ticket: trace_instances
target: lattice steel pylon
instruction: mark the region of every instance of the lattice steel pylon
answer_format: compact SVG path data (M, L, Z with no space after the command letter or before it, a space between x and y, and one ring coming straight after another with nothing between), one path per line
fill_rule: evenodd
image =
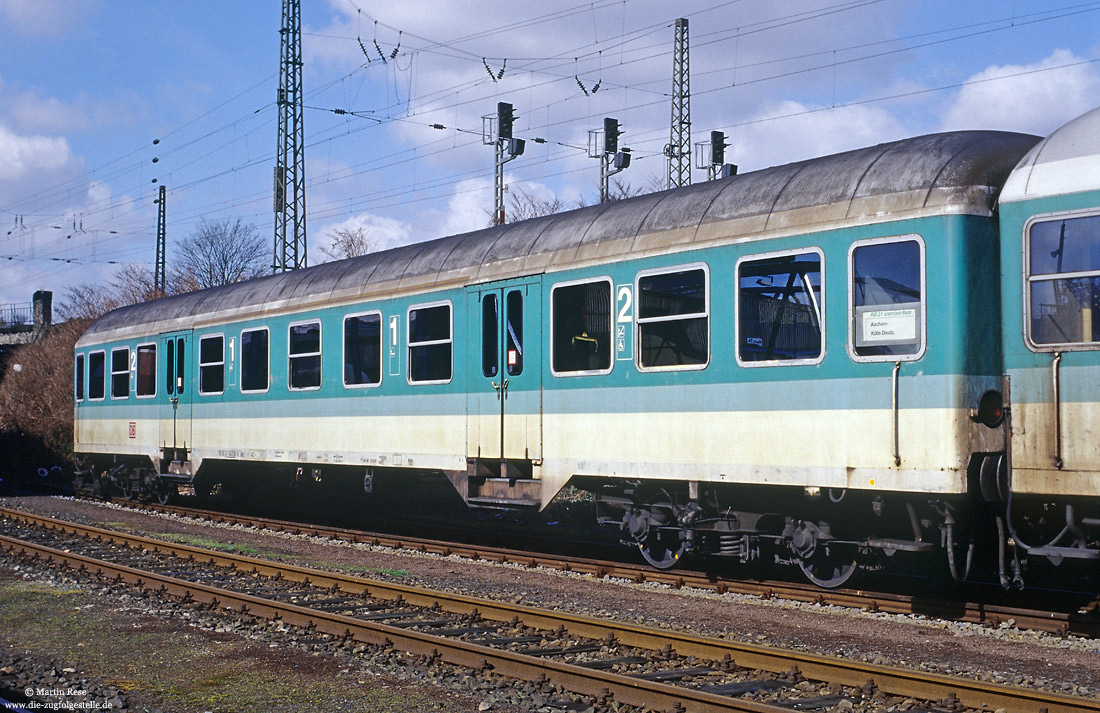
M157 202L158 208L157 241L155 270L154 289L158 297L166 295L166 186L160 185Z
M668 158L668 174L667 188L691 185L690 82L689 57L688 24L686 17L675 20L675 31L673 61L673 79L670 142L665 146L665 154Z
M275 226L273 271L277 273L307 267L303 108L301 44L301 0L283 0L281 39L280 83L277 101L279 114L277 152L274 180L274 200Z

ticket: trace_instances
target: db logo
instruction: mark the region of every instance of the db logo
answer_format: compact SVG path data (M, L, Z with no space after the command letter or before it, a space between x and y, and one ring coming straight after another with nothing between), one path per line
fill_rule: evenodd
M136 422L129 422L129 439L136 439Z

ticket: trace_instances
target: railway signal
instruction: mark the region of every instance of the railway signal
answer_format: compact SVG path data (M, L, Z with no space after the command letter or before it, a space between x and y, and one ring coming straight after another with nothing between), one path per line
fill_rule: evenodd
M496 115L483 115L483 144L495 146L495 169L493 225L502 225L505 221L503 165L523 154L525 149L525 140L512 137L515 117L513 104L506 102L498 102Z
M621 125L616 118L606 117L603 121L603 129L589 130L589 158L600 158L600 203L610 201L609 182L610 176L614 175L629 167L631 158L630 148L623 147L620 151L619 145L622 132Z
M708 170L708 180L714 180L718 178L727 178L737 174L737 165L725 163L725 150L728 146L724 132L720 131L710 131L710 141L695 143L696 153L696 168Z

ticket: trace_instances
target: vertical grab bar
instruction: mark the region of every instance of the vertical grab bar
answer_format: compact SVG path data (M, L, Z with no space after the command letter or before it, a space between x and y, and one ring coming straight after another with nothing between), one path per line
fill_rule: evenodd
M893 451L895 466L900 466L901 462L899 440L899 374L901 363L895 362L892 375L892 401L893 423Z
M1061 416L1060 377L1060 363L1062 359L1062 353L1056 351L1052 364L1052 378L1054 409L1055 448L1054 463L1055 467L1060 470L1063 468L1062 451Z

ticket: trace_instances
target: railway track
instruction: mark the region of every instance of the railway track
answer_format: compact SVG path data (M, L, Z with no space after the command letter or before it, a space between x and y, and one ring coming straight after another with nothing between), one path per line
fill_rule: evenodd
M655 582L676 588L690 587L722 593L729 592L760 597L838 606L895 614L918 615L997 627L1008 622L1021 629L1092 638L1100 638L1100 599L1074 611L1054 611L1001 605L975 601L957 601L851 589L825 590L808 585L778 581L745 581L689 570L664 571L627 563L540 553L479 545L470 545L424 538L397 536L353 529L226 513L196 508L121 500L114 503L128 508L171 514L219 523L243 526L414 551L535 567L643 582Z
M813 710L834 706L844 700L884 707L892 699L914 699L943 710L990 709L1039 712L1100 711L1100 700L1083 698L695 636L315 570L138 536L0 508L0 551L72 569L233 612L280 620L325 636L401 651L498 676L552 686L607 704L612 701L653 710L690 711L746 711Z

